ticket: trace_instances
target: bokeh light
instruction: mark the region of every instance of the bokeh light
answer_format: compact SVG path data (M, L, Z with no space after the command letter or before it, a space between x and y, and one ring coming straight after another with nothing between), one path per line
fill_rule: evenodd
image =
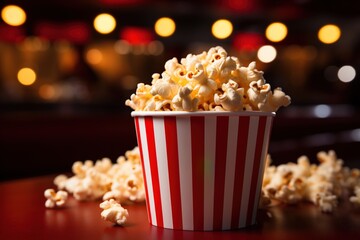
M115 18L111 15L107 13L101 13L103 14L99 14L94 20L94 26L95 30L102 34L108 34L112 32L115 28L116 26L116 22Z
M86 52L86 61L90 64L94 65L98 64L103 60L103 56L102 52L98 49L94 48L90 49Z
M19 70L17 74L18 81L23 85L28 86L33 84L36 80L36 74L34 70L30 68L23 68Z
M257 53L257 56L260 61L265 63L269 63L273 61L276 57L277 56L277 52L275 48L273 46L269 45L265 45L261 47L260 47Z
M353 81L356 75L356 71L352 66L346 65L340 68L337 74L340 81L347 83Z
M24 10L20 7L15 5L8 5L3 8L1 12L1 16L4 22L12 26L19 26L25 23L26 19L26 14Z
M321 27L318 33L318 37L320 41L326 44L330 44L334 43L339 40L339 39L341 35L341 31L339 27L335 25L331 24L329 24L322 27Z
M162 17L156 21L154 28L156 33L157 34L162 37L168 37L174 34L174 33L176 29L176 25L173 19L166 17Z
M266 29L265 34L267 39L273 42L279 42L283 40L287 35L288 31L286 25L280 22L273 22L275 23L271 23Z
M56 90L54 86L49 84L44 84L42 85L41 85L38 92L40 97L46 100L53 100L55 98L56 94Z
M332 111L330 106L325 104L318 104L320 105L316 105L313 109L313 113L315 116L316 117L321 118L325 118L330 116Z
M219 19L213 23L211 31L214 37L218 38L219 39L225 39L229 37L232 33L233 31L233 27L232 23L228 20L224 19Z

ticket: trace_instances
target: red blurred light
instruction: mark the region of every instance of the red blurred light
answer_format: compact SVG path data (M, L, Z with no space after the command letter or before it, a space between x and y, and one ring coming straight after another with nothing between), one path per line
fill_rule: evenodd
M25 37L25 32L23 28L21 27L17 27L6 25L1 24L0 27L0 41L9 42L21 42Z
M134 45L148 44L155 39L154 38L152 31L149 30L149 29L137 27L125 27L120 33L120 39L124 40Z
M84 43L88 41L90 37L90 30L89 26L85 23L79 22L59 23L44 22L38 24L35 28L35 32L37 36L50 40L67 40L74 43L80 44Z
M253 11L257 9L259 5L258 4L258 0L219 0L222 1L223 5L226 6L232 10L240 12L248 12Z
M259 50L257 49L263 45L264 45L265 41L264 37L260 34L256 33L239 33L235 35L233 39L233 46L237 49L243 51L254 51Z
M100 3L106 5L114 6L125 5L138 5L146 2L149 0L100 0Z

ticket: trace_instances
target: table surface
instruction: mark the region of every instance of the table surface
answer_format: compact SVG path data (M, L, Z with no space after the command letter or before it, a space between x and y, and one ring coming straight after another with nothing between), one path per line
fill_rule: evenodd
M103 220L100 215L99 201L79 202L71 196L65 208L61 209L48 209L44 207L45 199L43 195L45 189L55 187L52 183L54 176L45 176L5 182L0 182L0 239L112 239L184 239L188 240L195 239L300 239L308 238L313 239L360 239L360 210L342 202L333 214L322 214L318 208L310 204L303 204L295 206L277 206L258 211L258 224L250 228L228 231L203 232L171 230L151 226L148 222L145 204L124 205L130 214L126 226L116 226Z

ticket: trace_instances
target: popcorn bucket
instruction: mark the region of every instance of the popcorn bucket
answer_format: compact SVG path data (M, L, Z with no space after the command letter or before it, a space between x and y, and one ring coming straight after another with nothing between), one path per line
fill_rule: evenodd
M262 182L272 123L275 113L259 112L159 112L134 111L131 114L134 118L144 177L145 184L148 218L151 224L160 227L174 229L207 231L235 229L249 226L255 223Z

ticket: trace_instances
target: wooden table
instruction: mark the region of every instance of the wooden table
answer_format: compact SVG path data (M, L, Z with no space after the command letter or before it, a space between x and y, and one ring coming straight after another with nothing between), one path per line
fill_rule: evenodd
M152 239L184 239L188 240L195 239L304 239L360 239L360 211L342 202L333 214L324 214L311 204L304 204L297 206L278 206L259 211L257 225L250 228L231 231L215 232L195 232L164 229L152 226L148 222L145 204L138 204L125 206L129 212L128 222L124 227L116 226L101 219L100 214L99 202L79 202L72 197L69 199L67 207L63 209L48 209L44 207L45 200L43 193L46 188L54 187L52 183L54 176L47 176L4 182L0 183L0 239L6 240L11 239L63 239L67 240L74 239Z

